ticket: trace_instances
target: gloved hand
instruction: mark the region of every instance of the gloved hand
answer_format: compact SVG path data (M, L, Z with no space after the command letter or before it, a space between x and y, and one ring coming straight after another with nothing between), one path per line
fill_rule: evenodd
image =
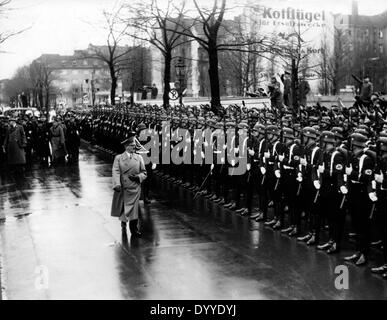
M375 174L375 181L378 183L382 184L384 180L384 178L383 174Z
M211 164L211 170L215 169L214 168L214 164Z
M201 156L204 160L205 156L205 155L203 151L201 151Z
M297 176L296 180L301 183L303 180L302 174L300 171Z
M236 163L234 159L231 160L231 165L234 167Z
M319 190L321 186L320 182L317 180L316 180L313 182L315 189Z
M264 175L266 174L266 168L264 167L260 167L260 170L263 176Z
M239 152L239 148L234 148L234 153L238 153Z
M208 145L209 145L207 141L206 141L203 143L204 147L208 147Z
M155 170L157 166L155 163L152 163L152 170Z
M270 158L270 151L269 153L268 151L264 153L264 157L266 158Z
M348 176L351 175L352 171L353 171L352 166L352 165L351 163L349 167L346 167L345 171Z
M324 174L324 169L325 169L324 165L319 165L318 168L318 172L322 174L323 172Z
M140 179L139 176L133 175L129 176L129 178L130 180L135 182L140 183Z
M282 162L284 159L284 155L279 155L279 157L278 157L280 162Z
M305 158L301 158L300 160L300 164L304 166L308 165L307 164L307 162Z
M120 192L121 192L121 186L119 185L117 187L116 185L113 189L115 190L113 191Z
M255 153L254 150L250 149L248 151L250 156L254 156Z
M344 195L348 193L348 190L346 186L341 186L340 189L341 193Z
M251 164L249 163L247 163L246 166L247 171L249 171L251 168Z
M377 192L371 192L370 194L369 192L369 197L372 202L376 202L378 199L376 193Z
M279 178L277 179L281 178L280 170L276 169L278 170L275 170L275 174L276 178Z

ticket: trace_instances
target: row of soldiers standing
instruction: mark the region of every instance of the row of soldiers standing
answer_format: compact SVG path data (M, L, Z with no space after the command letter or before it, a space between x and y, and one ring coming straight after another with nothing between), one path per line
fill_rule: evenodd
M190 107L167 111L158 106L137 106L133 109L119 108L113 109L95 109L92 114L82 118L84 132L96 143L120 153L120 142L133 131L138 132L151 128L160 132L166 121L171 123L171 135L180 128L189 129L192 138L194 129L231 130L247 129L247 172L242 175L231 175L229 167L237 167L238 163L228 163L227 159L216 160L211 164L206 164L203 153L202 164L158 164L156 173L169 180L182 185L214 202L240 214L306 243L330 254L339 252L343 241L346 218L349 212L352 235L356 241L356 253L345 258L359 266L368 263L371 242L375 236L383 242L384 265L371 269L376 273L380 273L387 279L387 216L384 211L387 203L387 140L386 109L378 109L375 118L375 109L364 112L358 108L343 109L336 106L329 109L319 106L302 110L296 119L290 110L281 115L271 110L250 110L231 105L222 117L215 115L204 106L200 108ZM327 223L329 227L328 239L323 231ZM156 165L149 164L147 170L152 171ZM256 198L259 209L254 209L253 203ZM375 225L379 228L376 234L372 231ZM216 147L216 134L212 142ZM241 147L235 138L236 148Z

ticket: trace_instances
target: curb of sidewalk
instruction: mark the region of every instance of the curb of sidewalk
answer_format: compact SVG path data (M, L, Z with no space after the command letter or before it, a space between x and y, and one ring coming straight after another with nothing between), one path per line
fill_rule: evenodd
M111 161L114 161L114 159L116 155L113 151L106 149L98 145L95 145L90 142L83 139L81 139L81 144L87 148L88 150L93 152L97 151L101 153L105 156Z
M2 251L3 246L2 245L2 237L0 233L0 301L3 300L7 300L5 283L4 268L3 258Z

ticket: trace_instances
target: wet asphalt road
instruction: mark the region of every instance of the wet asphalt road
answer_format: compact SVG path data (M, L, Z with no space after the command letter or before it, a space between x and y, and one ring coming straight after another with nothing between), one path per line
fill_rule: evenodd
M7 299L387 299L387 282L369 272L369 267L358 268L343 262L342 257L352 252L353 245L348 244L340 255L330 256L264 227L260 224L223 209L202 198L193 201L193 194L189 191L156 178L153 183L155 200L150 205L142 206L142 239L127 239L122 237L119 221L115 218L110 217L111 191L111 161L95 150L84 147L81 151L79 166L44 169L40 169L36 166L22 178L11 177L1 167L0 182L0 222L2 269L4 292ZM335 289L335 268L339 265L347 265L349 269L349 290L339 290ZM375 252L371 266L381 262L380 254Z

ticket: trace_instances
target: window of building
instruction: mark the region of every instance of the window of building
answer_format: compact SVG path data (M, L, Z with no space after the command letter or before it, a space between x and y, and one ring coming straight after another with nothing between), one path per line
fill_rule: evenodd
M382 54L384 53L384 48L383 44L379 44L379 53Z
M381 28L379 31L379 38L382 39L384 35L383 32L383 31Z

